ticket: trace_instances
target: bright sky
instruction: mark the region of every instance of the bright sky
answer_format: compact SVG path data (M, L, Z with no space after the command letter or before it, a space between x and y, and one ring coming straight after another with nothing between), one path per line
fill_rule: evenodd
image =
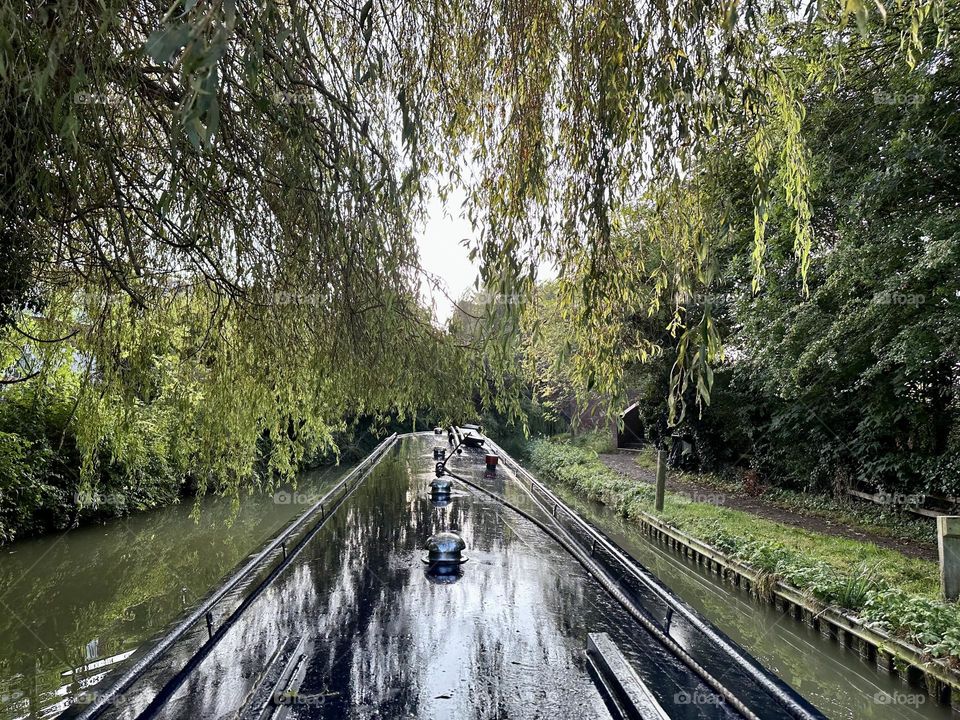
M462 208L466 196L460 189L450 192L446 203L442 202L435 192L427 206L428 221L418 234L418 243L423 267L430 273L438 277L447 295L454 300L459 300L465 291L472 286L480 268L468 258L469 247L463 245L463 239L473 240L474 234ZM453 304L440 290L430 288L430 294L425 300L434 306L437 320L444 323L452 316Z

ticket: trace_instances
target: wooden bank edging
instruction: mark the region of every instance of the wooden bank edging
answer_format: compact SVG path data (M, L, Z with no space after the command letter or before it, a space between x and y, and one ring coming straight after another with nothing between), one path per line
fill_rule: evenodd
M960 714L960 675L940 659L926 659L920 649L881 631L869 628L857 617L821 603L798 589L779 580L769 588L762 587L763 574L746 564L729 557L722 552L645 512L632 517L646 534L696 561L735 585L750 590L755 595L775 605L777 609L818 630L825 636L842 642L846 647L859 653L861 658L875 664L882 671L897 675L910 685L923 687L939 704L950 705Z

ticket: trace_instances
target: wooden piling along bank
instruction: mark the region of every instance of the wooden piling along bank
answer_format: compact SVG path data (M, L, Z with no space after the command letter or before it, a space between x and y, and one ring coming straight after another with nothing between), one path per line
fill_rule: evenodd
M779 611L820 631L823 636L836 640L882 671L898 676L911 687L922 688L940 704L952 706L954 716L960 718L960 674L941 659L927 659L919 648L880 631L866 627L858 618L831 606L827 606L797 589L782 582L766 583L762 573L646 513L642 513L634 518L649 537L694 560L733 585L747 590L760 599L774 605Z

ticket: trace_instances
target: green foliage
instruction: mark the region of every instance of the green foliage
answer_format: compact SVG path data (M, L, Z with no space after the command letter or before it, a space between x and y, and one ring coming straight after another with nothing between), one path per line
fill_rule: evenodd
M954 493L960 488L958 471L956 371L960 336L960 290L956 270L960 261L960 219L951 188L957 180L958 127L952 119L958 108L952 94L960 68L951 56L937 53L918 64L921 78L881 59L894 51L877 49L873 58L859 60L858 71L828 76L810 98L805 124L816 182L814 227L824 247L809 280L810 299L799 298L789 277L793 263L781 257L761 296L737 299L731 313L741 325L737 337L745 359L735 370L735 393L749 398L768 431L742 447L759 470L776 481L834 488L859 480L893 491ZM771 234L790 235L786 227Z
M936 563L912 559L865 542L827 536L765 520L743 512L697 502L669 493L661 519L760 571L766 588L779 579L803 590L821 602L842 607L916 645L931 655L960 663L960 607L938 601L938 568ZM569 444L535 439L529 443L528 458L541 477L610 506L625 518L636 517L641 513L656 515L652 486L627 479L603 465L593 452Z
M720 330L709 306L691 313L675 299L713 282L717 250L731 234L749 228L755 283L763 273L769 230L788 229L799 282L805 282L811 254L814 169L806 144L805 95L813 79L848 60L846 47L894 38L896 67L915 67L947 46L955 8L942 0L903 2L879 21L858 4L806 4L803 19L791 2L591 3L400 3L324 6L295 1L45 3L31 6L0 2L0 181L0 302L5 322L22 326L30 310L47 320L43 341L70 336L113 392L129 400L154 357L174 357L178 378L200 398L188 425L217 440L194 458L216 484L245 475L262 435L281 446L268 460L281 473L313 445L326 445L344 413L410 413L425 405L453 415L472 386L503 412L518 412L517 387L496 385L515 359L506 342L482 348L496 393L489 394L476 354L464 353L416 306L422 281L413 230L436 174L467 187L469 217L481 231L471 253L481 261L482 286L520 300L503 315L512 320L533 293L538 267L546 260L559 268L559 315L583 331L573 374L585 389L612 395L623 359L644 359L662 349L655 341L617 344L623 304L665 312L677 357L671 371L675 416L686 408L685 390L701 405L711 401L714 366L723 359ZM730 148L751 168L746 183L752 206L744 224L710 212L717 149ZM619 233L632 212L657 251L624 249ZM101 440L81 431L80 444L88 459Z
M807 515L866 528L874 533L898 538L912 542L934 545L936 541L936 533L934 523L928 519L915 516L908 513L847 498L834 498L828 495L794 491L780 488L768 488L762 493L763 501L776 506Z
M29 527L34 518L42 509L55 507L65 499L44 481L45 459L42 452L33 452L32 443L16 433L0 432L0 544L14 539L18 530Z
M810 517L818 517L829 521L863 528L873 534L896 538L909 542L922 543L932 546L936 543L936 525L926 518L920 517L893 507L875 505L845 496L836 497L822 493L812 493L758 483L755 474L749 471L744 472L737 469L725 468L716 473L689 471L677 473L679 479L725 492L757 496L764 504ZM656 454L649 448L637 457L637 464L649 471L655 470Z
M915 7L889 7L888 22L863 37L854 27L842 43L815 24L775 33L781 76L770 91L783 121L722 132L684 186L685 200L674 199L677 217L711 235L707 238L665 223L646 195L619 215L607 261L584 268L600 295L591 301L604 307L602 322L578 324L549 310L538 315L541 338L566 338L565 353L553 342L530 343L531 365L540 370L547 360L568 372L570 393L599 388L614 404L638 401L648 436L656 444L673 428L692 438L700 468L712 471L731 466L754 471L765 484L841 493L856 481L897 493L960 494L960 431L956 380L960 343L960 217L955 200L960 152L956 88L960 67L951 48L915 54L900 28L916 23ZM562 276L556 295L576 293L576 282ZM768 181L759 197L753 185L759 168ZM703 413L684 412L700 402ZM911 63L897 61L908 51Z
M28 7L0 2L0 124L5 140L0 155L0 266L5 402L20 382L41 398L55 374L69 370L77 374L66 428L39 419L71 443L70 480L53 485L96 494L105 475L126 472L131 507L148 506L158 489L181 483L185 469L197 488L238 492L245 483L289 478L305 459L334 449L335 435L350 417L408 417L423 409L448 418L462 415L486 369L433 323L419 301L422 280L413 233L432 157L412 125L398 138L393 122L415 123L415 93L429 90L403 72L422 37L412 26L398 33L417 45L397 49L386 33L371 30L394 16L368 16L362 29L352 9L251 2L200 3L175 1L168 3L55 3ZM10 492L28 481L9 477Z
M289 477L306 458L332 449L347 417L461 417L476 398L511 422L523 416L515 331L545 261L558 269L553 316L568 329L545 337L551 354L543 402L554 403L553 389L616 401L626 366L660 358L669 384L670 423L686 419L688 406L712 404L724 355L721 311L690 299L719 280L723 251L735 246L746 286L812 288L822 168L807 106L824 87L873 62L857 58L878 51L892 73L928 73L946 66L957 7L943 0L908 0L878 20L860 3L806 4L804 18L792 2L589 3L367 3L362 6L248 0L23 4L4 0L0 5L0 322L10 382L47 382L76 361L79 384L69 416L83 490L122 467L136 492L187 468L197 486L237 492L249 480ZM437 328L419 303L424 280L413 232L436 175L467 186L467 211L480 233L470 252L481 261L481 286L515 301L489 317L503 332L471 334L478 346L464 347L456 331ZM927 368L912 343L952 341L951 332L926 321L884 346L914 397L944 376L949 353ZM896 416L901 397L860 422L865 444L884 441L891 421L911 426L894 439L923 449L921 461L945 478L956 468L939 449L947 440ZM938 253L909 253L929 231L949 256L951 213L928 213L929 229L900 238L923 278L946 275ZM884 208L869 203L903 180L855 168L882 192L865 193L861 220ZM870 470L881 481L902 471L887 455ZM908 153L910 140L884 136L885 150ZM43 449L13 442L12 459ZM873 391L866 376L846 385Z
M572 438L571 441L576 447L584 448L599 454L612 452L614 450L612 434L609 430L603 429L598 429L581 433Z
M864 605L862 612L864 618L879 625L893 634L918 644L935 657L950 657L955 663L960 656L960 607L914 596L893 587L870 593Z
M567 443L574 447L583 449L596 454L609 453L615 450L612 437L610 432L602 429L597 430L591 430L577 434L565 433L555 434L551 436L551 441Z
M617 506L622 511L628 507L630 501L642 497L652 501L652 491L648 486L636 483L612 473L608 475L596 470L603 467L597 459L596 453L592 450L580 448L566 443L557 443L544 440L533 440L529 445L528 455L532 464L551 479L579 492L590 499Z
M161 403L136 405L123 413L117 407L118 399L105 396L99 399L97 416L84 418L83 422L97 422L100 441L95 455L85 461L77 443L79 395L82 390L81 374L67 366L43 374L43 381L8 386L0 397L0 542L48 531L66 529L86 520L127 514L175 502L184 488L190 466L182 445L185 439L180 419Z

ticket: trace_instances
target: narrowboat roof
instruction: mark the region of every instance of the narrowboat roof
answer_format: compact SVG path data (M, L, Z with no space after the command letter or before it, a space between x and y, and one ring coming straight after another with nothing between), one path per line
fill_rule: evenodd
M149 702L207 639L208 629L199 624L98 717L277 717L281 708L287 718L611 718L612 706L587 657L587 639L622 655L622 662L670 718L734 718L743 716L647 629L544 529L550 518L502 463L495 473L484 472L483 454L470 449L448 459L454 491L442 504L430 496L429 487L435 476L435 436L430 433L402 437L280 572L160 706ZM753 707L763 706L763 720L798 717L786 706L772 700L733 665L717 657L735 694ZM453 532L464 541L463 560L454 571L437 575L424 558L430 537ZM690 625L678 619L673 631L678 641L707 663L714 649ZM239 605L243 590L239 587L213 621ZM804 702L783 685L788 696L805 708ZM509 507L495 497L510 498Z

